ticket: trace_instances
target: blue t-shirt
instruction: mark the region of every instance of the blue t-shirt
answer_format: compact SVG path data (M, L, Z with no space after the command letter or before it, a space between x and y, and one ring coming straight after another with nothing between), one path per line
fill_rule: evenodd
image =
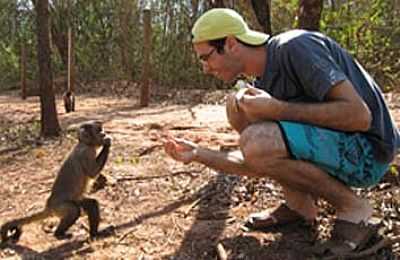
M368 106L372 114L372 123L370 129L365 133L373 145L375 157L379 162L390 162L394 157L400 145L400 135L386 105L380 88L374 80L354 58L334 41L320 33L301 30L292 30L270 38L266 44L267 52L267 64L264 74L256 83L256 87L263 89L276 98L282 100L292 102L323 102L328 91L334 86L344 80L349 80L353 85L360 96Z

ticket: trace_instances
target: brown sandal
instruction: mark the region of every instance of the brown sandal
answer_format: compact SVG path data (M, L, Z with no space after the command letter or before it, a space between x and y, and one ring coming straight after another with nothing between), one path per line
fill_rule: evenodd
M251 230L256 230L265 229L277 226L301 221L305 221L305 219L299 214L293 210L289 208L286 204L282 204L271 212L266 211L250 214L248 218L244 224L244 229Z
M340 256L352 252L362 250L365 246L377 232L378 228L376 224L367 223L363 222L357 224L344 220L336 219L334 223L333 230L331 235L331 239L324 243L320 245L315 246L313 252L319 255L324 255L328 254L336 256Z

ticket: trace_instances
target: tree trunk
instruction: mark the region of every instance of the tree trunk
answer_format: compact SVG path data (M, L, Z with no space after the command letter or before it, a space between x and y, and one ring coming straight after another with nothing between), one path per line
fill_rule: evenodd
M37 24L37 33L38 43L37 48L38 54L39 76L40 93L41 113L41 135L45 137L58 136L60 132L60 126L58 121L53 88L52 83L52 72L50 54L49 27L49 19L48 0L36 0Z
M143 16L144 36L144 46L143 52L144 50L143 69L142 82L140 99L140 103L141 107L147 107L149 103L150 93L149 89L150 73L150 62L151 40L151 13L150 9L145 9L144 12Z
M297 28L311 30L315 31L319 31L320 25L321 14L323 9L323 0L300 0L299 2L299 6L297 15L298 23Z
M222 0L211 0L210 5L211 8L224 8L225 6L224 1Z
M251 4L255 13L257 20L261 26L264 32L271 35L272 34L271 19L271 4L270 0L251 0Z
M26 48L24 39L22 39L21 44L21 55L20 66L21 84L21 96L23 100L25 100L27 96L26 85Z
M123 0L121 4L119 12L120 36L121 44L120 42L121 60L122 66L126 76L130 79L133 78L134 70L132 64L130 60L129 49L130 44L129 37L129 21L132 16L133 4L131 0Z
M75 91L75 73L74 66L75 68L74 55L74 40L73 33L71 28L69 28L68 31L68 74L67 87L67 91L74 93Z
M64 66L65 66L66 69L68 65L68 35L66 32L62 32L59 28L57 28L56 24L52 24L51 29L51 38L53 43L56 47L58 51Z
M51 17L50 22L50 27L51 37L50 44L54 44L60 56L62 61L65 68L67 68L68 64L68 28L72 28L72 24L70 16L70 0L66 2L62 1L53 1L52 5L49 6L50 14ZM64 22L60 22L61 19Z

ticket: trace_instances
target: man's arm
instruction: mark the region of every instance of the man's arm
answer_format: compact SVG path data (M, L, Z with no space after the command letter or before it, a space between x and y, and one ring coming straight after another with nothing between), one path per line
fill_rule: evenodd
M212 150L198 145L189 141L183 139L173 138L174 139L169 139L164 142L164 146L166 153L176 160L184 163L197 162L201 163L215 170L223 172L227 174L237 175L242 176L251 176L256 178L257 174L250 170L245 163L243 156L241 151L224 152Z
M290 103L286 102L282 104L281 119L288 120L303 122L344 131L366 131L369 129L372 120L371 113L368 107L355 90L351 83L348 81L343 81L330 89L326 96L326 102L310 104L304 103Z
M370 110L355 90L353 86L349 81L345 80L332 87L328 92L324 101L320 103L297 103L281 101L271 97L266 93L260 95L256 94L245 95L240 102L240 106L250 118L257 118L257 120L286 120L307 123L329 128L345 131L365 131L369 129L372 119Z

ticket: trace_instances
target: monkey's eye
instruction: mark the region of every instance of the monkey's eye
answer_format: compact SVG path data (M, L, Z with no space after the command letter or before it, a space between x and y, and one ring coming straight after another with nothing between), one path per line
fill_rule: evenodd
M81 129L82 130L88 132L86 131L90 131L90 126L85 124L80 127Z

